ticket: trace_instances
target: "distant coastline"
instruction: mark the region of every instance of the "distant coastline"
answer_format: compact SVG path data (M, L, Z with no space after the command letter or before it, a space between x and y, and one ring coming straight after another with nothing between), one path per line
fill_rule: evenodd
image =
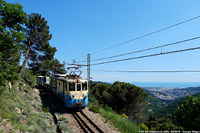
M133 84L140 87L165 87L180 88L194 87L198 87L200 86L200 82L127 82ZM115 82L106 82L112 84Z
M195 87L196 87L200 86L200 82L130 82L131 84L135 84L136 86L143 87L167 87L180 88Z

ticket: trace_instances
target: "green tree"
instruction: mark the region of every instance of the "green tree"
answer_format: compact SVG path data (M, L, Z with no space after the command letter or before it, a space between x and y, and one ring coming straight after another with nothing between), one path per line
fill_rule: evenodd
M2 85L6 80L10 82L12 82L18 78L18 74L17 73L18 69L18 65L20 58L22 47L21 48L23 41L24 41L26 32L24 30L23 26L27 21L27 16L25 12L24 13L23 8L21 5L17 4L11 4L1 0L0 3L0 85Z
M25 58L19 75L22 76L24 70L27 63L28 61L28 64L31 70L35 72L38 72L43 65L46 59L47 60L52 60L54 55L56 51L56 48L50 46L49 41L52 37L52 33L51 35L49 31L49 25L48 27L47 22L44 17L43 19L40 14L33 13L30 15L28 15L28 22L26 25L26 33L27 31L26 41L24 42L24 46L26 50L25 53ZM42 69L44 69L43 67Z
M117 110L121 111L120 113L124 112L125 113L129 116L130 119L135 120L138 122L142 122L144 120L145 116L144 117L144 112L147 106L147 105L145 102L145 98L147 97L147 93L144 92L141 88L131 84L122 82L115 82L112 87L113 97L112 103L114 103L116 107L117 104Z
M64 63L60 63L60 61L59 60L55 58L55 59L52 60L50 65L50 69L55 73L64 74L66 73L65 68L65 64Z
M42 63L39 64L39 69L40 67L39 73L42 75L48 75L49 71L52 71L50 72L57 74L55 73L64 74L66 73L65 69L65 65L63 62L63 64L59 62L60 61L55 58L51 60L43 60Z
M197 97L191 96L188 100L184 101L182 105L171 115L173 120L176 125L184 127L185 130L195 130L199 131L200 129L200 125L199 127L200 123L200 96Z
M147 105L144 101L147 95L142 89L134 85L128 83L120 82L116 81L113 85L105 84L98 84L92 88L91 93L100 101L100 105L101 104L107 105L106 104L111 107L120 114L126 113L124 114L128 115L129 119L137 121L139 123L143 121L144 119L144 111L147 106Z
M149 120L145 122L145 125L150 129L148 130L157 131L164 131L169 130L169 131L173 130L174 131L179 130L179 131L184 129L181 127L175 126L169 118L162 118L158 119L154 116L150 116Z

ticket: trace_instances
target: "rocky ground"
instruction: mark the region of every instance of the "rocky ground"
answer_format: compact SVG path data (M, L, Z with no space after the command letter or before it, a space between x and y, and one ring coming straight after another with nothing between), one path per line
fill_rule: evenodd
M19 133L22 132L59 132L57 133L68 132L77 133L82 132L77 122L73 117L72 114L74 110L70 110L64 107L63 102L59 100L47 89L42 89L32 88L24 83L17 87L11 92L8 90L3 93L3 96L0 97L0 132L6 133L11 132ZM118 132L114 127L111 122L108 121L100 115L96 113L91 112L87 107L83 111L91 120L105 132Z
M98 113L94 113L88 110L90 109L86 108L83 110L82 110L97 126L106 133L117 133L120 131L117 131L114 127L111 122L109 122L103 117L99 114ZM77 122L70 113L65 113L67 114L61 114L66 117L68 121L67 126L70 130L73 133L82 132L81 128L78 125L77 127L78 123Z
M50 91L42 90L40 88L40 95L43 102L46 107L48 107L52 114L56 116L58 122L56 124L59 126L56 128L61 129L62 132L69 132L76 133L83 132L80 127L78 123L72 115L73 112L78 110L66 109L68 108L64 107L64 103L56 98L55 97ZM107 120L97 113L95 113L91 112L86 106L86 108L82 110L97 126L101 128L104 132L111 133L119 132L114 127L111 122L107 121Z
M16 85L11 89L10 90L5 87L3 93L1 93L0 98L0 132L6 133L11 132L17 133L20 132L47 132L51 133L56 132L56 125L52 116L48 109L44 106L43 105L42 100L40 96L40 91L37 89L33 88L25 83L23 82L18 82L20 83Z

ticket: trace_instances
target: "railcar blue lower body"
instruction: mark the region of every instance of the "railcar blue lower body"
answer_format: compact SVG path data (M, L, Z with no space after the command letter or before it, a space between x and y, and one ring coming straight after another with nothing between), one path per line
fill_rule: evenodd
M72 100L71 97L72 97L69 93L68 95L67 93L66 98L64 102L66 107L71 108L83 108L87 106L88 104L88 95L87 93L86 98L80 99L78 99L78 100L74 98Z
M56 87L50 86L51 91L55 94L57 98L61 99L65 104L66 107L69 108L86 108L84 107L88 106L88 93L83 99L79 99L71 98L73 96L69 93L61 92L60 93Z

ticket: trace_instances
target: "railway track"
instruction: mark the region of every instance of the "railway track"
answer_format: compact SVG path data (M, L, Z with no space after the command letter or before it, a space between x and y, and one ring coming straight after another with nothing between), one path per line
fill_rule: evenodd
M53 118L54 122L54 123L56 126L56 133L62 133L62 131L59 124L58 120L55 114L55 108L56 102L55 104L56 99L55 97L49 89L45 88L46 89L42 88L43 89L39 88L41 89L38 88L38 89L40 92L40 96L43 102L43 104L44 106L49 108L49 112L50 112Z
M60 128L59 122L55 114L55 112L62 112L64 116L68 114L73 116L73 118L77 121L78 125L76 126L80 126L81 130L86 133L102 133L106 132L102 130L89 118L87 116L83 111L77 112L73 112L76 110L71 110L67 112L65 112L65 108L63 111L63 106L57 103L57 99L56 98L52 93L50 90L46 89L37 89L40 91L40 95L42 99L44 106L48 107L51 114L54 120L54 123L57 127L56 132L58 133L62 133L62 130Z
M104 133L93 121L86 116L84 112L80 111L81 112L76 112L72 114L73 116L76 120L83 131L83 132L88 133Z

